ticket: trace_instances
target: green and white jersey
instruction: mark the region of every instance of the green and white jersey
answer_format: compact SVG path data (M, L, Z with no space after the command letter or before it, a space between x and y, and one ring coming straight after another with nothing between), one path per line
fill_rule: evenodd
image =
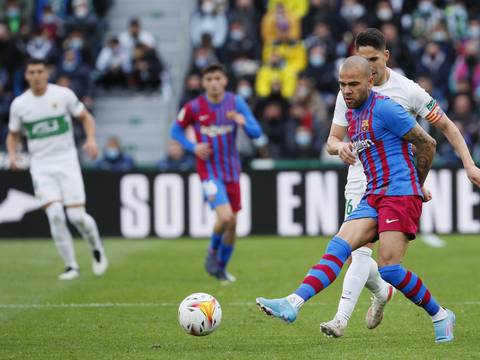
M32 159L32 166L46 161L50 162L65 159L77 159L77 154L74 141L71 116L76 117L83 111L84 106L78 99L71 89L53 84L48 84L46 92L41 96L35 96L30 89L13 100L10 111L9 130L13 132L21 132L27 137L28 149Z

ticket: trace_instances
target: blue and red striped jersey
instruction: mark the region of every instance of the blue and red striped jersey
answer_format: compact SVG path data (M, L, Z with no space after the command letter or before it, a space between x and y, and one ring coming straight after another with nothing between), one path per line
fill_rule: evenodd
M193 126L197 143L201 142L210 144L212 153L209 159L203 160L197 157L197 171L202 181L208 179L216 178L228 182L235 182L239 181L241 170L240 161L236 145L236 137L239 124L234 121L233 117L236 112L241 113L245 118L246 122L244 126L245 131L250 137L255 138L259 137L262 133L261 128L245 102L241 97L227 91L222 101L218 103L211 103L205 95L201 95L187 103L180 111L177 117L176 124L184 129L189 126Z
M422 195L416 169L414 163L411 145L402 138L416 125L415 119L409 115L403 107L387 97L372 91L367 99L361 107L347 110L346 116L348 123L348 134L361 161L367 178L367 184L366 195L373 194L382 194L391 196L412 195Z

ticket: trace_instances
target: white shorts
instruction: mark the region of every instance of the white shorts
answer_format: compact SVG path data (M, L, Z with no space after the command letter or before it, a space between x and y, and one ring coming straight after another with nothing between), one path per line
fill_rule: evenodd
M67 163L58 163L52 166L31 169L31 174L35 195L42 206L51 202L60 201L65 205L74 205L85 204L85 193L83 179L78 161Z
M345 198L345 211L344 218L347 218L351 213L357 206L361 200L365 192L366 188L366 183L362 181L357 181L355 182L347 183L344 194Z

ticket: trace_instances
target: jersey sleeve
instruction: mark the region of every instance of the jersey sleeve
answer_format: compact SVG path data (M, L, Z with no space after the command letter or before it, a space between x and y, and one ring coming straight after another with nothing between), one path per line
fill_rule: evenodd
M341 93L341 91L339 91L337 97L334 112L333 119L333 123L340 126L347 127L348 127L348 122L346 118L347 107L345 102Z
M8 127L10 132L20 132L22 127L22 122L20 117L18 113L18 102L14 100L12 103L10 108L9 121Z
M85 107L81 101L80 101L72 90L67 88L64 88L65 92L65 96L67 101L67 109L70 114L74 117L78 117L85 108Z
M412 110L421 117L426 119L429 123L433 124L439 120L443 116L443 111L435 100L421 87L417 83L410 81L411 85L408 92L410 97L409 101L412 106Z
M385 99L382 104L380 108L380 116L383 126L388 130L396 135L401 138L412 129L417 123L415 119L399 104L390 99Z
M180 110L177 115L175 123L184 128L184 129L193 124L194 120L194 116L192 108L190 103L186 103Z
M262 130L258 122L252 113L250 109L244 99L238 95L237 95L235 99L236 110L245 117L246 122L245 123L244 128L247 134L252 138L259 138L262 134Z

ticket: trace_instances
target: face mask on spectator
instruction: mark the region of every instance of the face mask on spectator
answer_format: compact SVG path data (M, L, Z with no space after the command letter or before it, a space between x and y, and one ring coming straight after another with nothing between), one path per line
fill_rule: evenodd
M431 38L432 40L441 42L442 41L446 41L448 37L446 33L442 31L435 31L434 33L433 31Z
M115 148L106 148L105 153L105 157L110 160L114 160L118 158L120 154L120 153L119 149Z
M212 14L214 12L215 6L213 2L207 1L202 4L202 11L207 14Z
M296 144L302 147L306 147L306 146L310 145L311 141L311 135L309 132L305 131L297 131L295 135L295 140Z
M11 7L7 9L6 14L8 18L12 18L17 17L20 15L20 9L17 7Z
M299 85L297 89L297 95L302 98L308 97L309 91L308 87L304 85Z
M69 46L72 48L77 50L83 47L83 40L81 38L73 37L69 42Z
M431 2L427 1L421 1L418 6L418 8L421 13L426 14L432 11L433 9L433 5Z
M234 40L242 40L244 38L244 34L242 30L235 30L231 31L231 38Z
M376 14L377 14L378 19L382 21L387 21L393 18L393 13L390 9L386 8L381 8L383 9L379 9Z
M54 23L55 18L53 14L48 14L43 16L43 22L46 24L50 24Z
M237 91L238 94L245 99L247 99L251 97L252 93L253 92L251 87L247 85L243 85L245 86L240 86Z
M80 18L83 18L87 16L88 12L88 7L84 6L77 6L74 11L75 15Z
M473 26L469 28L469 33L472 38L476 39L480 38L480 27L478 26Z
M208 62L208 61L207 57L203 57L203 56L201 57L197 57L195 60L195 64L198 68L202 68L206 66Z
M319 67L323 65L325 63L325 59L322 55L316 54L314 54L310 56L309 60L311 65L315 67Z
M74 71L76 68L76 62L74 61L64 60L62 63L62 68L66 71Z
M39 47L43 45L46 41L42 36L37 36L33 38L33 42L34 46L35 46Z
M340 11L341 15L348 20L353 19L351 20L356 19L360 17L365 13L365 9L359 4L353 4L355 5L351 5L343 6Z

